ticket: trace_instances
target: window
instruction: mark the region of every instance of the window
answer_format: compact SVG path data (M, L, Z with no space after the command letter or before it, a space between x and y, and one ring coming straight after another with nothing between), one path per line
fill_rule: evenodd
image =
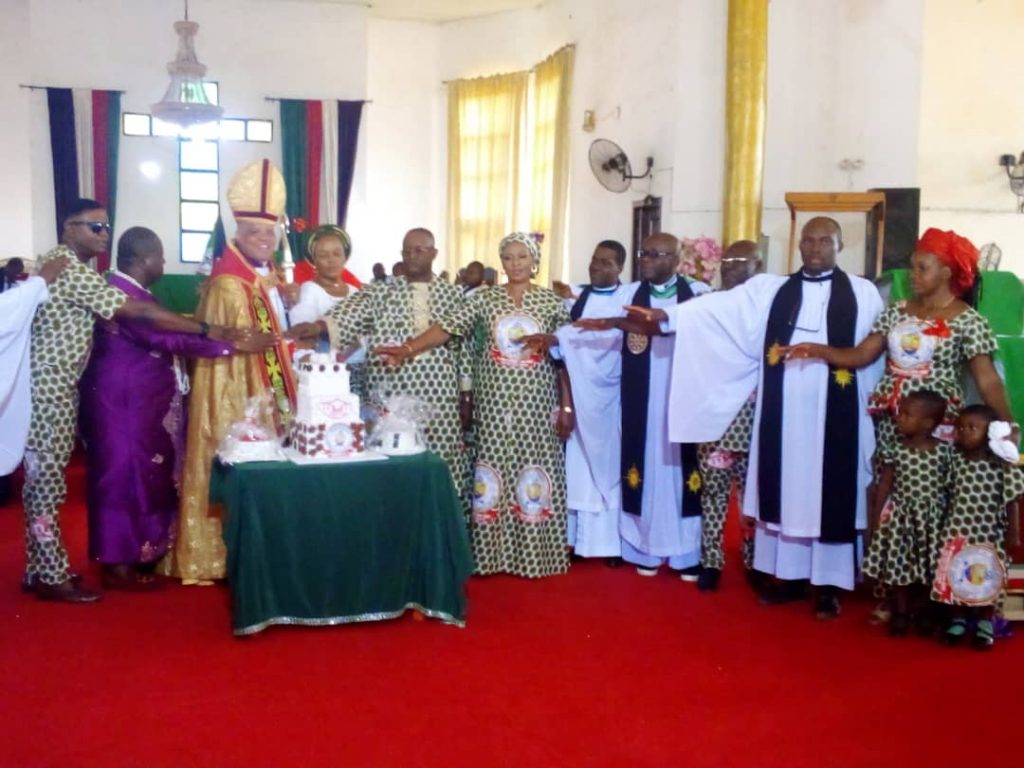
M227 117L215 122L185 128L159 120L146 113L127 113L122 114L122 131L125 136L175 138L178 142L179 206L179 258L184 263L201 263L219 216L219 141L233 141L270 143L273 139L273 120ZM217 82L209 81L203 83L209 103L219 104L219 87Z
M201 263L208 243L215 227L219 213L219 143L215 140L181 137L179 143L180 258L184 263Z

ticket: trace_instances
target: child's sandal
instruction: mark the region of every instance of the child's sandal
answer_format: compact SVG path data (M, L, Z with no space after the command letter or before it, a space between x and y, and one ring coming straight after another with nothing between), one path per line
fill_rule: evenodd
M967 624L966 619L958 618L952 621L940 638L944 645L956 645L963 641L967 632Z
M990 650L993 646L995 641L993 621L988 620L981 620L977 622L974 636L972 642L972 646L977 650Z

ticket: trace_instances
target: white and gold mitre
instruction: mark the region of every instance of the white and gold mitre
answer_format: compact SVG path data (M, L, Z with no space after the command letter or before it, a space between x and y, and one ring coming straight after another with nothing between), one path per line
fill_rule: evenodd
M285 210L286 195L285 184L282 174L269 160L263 159L252 163L242 168L233 178L228 188L227 199L236 220L253 220L277 222Z

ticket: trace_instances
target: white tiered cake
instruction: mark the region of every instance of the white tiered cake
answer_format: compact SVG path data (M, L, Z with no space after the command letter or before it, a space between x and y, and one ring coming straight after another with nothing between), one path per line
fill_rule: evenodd
M360 415L360 398L350 391L349 373L344 363L334 354L312 353L297 363L298 376L297 409L290 431L291 449L303 456L325 459L342 459L362 454L364 447L364 425Z

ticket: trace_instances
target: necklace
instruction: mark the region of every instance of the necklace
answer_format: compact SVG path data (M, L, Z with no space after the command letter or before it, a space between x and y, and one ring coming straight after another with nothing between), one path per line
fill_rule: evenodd
M934 307L928 306L922 302L922 309L932 317L942 312L954 303L958 298L954 295L947 301L940 306Z

